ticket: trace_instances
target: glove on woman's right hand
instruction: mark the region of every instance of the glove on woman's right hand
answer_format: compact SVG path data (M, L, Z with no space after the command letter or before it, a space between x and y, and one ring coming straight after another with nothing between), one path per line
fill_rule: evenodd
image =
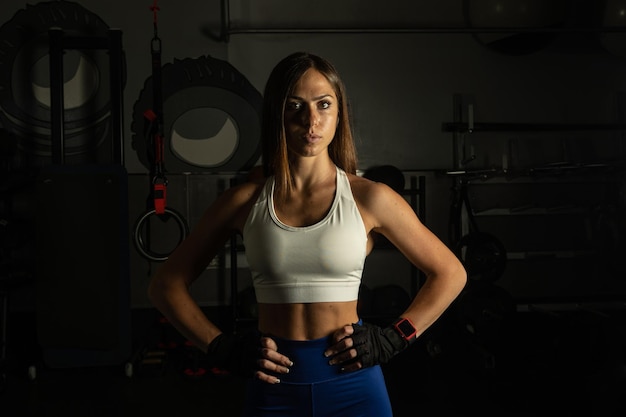
M214 338L208 346L207 354L215 366L225 369L234 374L245 377L252 377L258 368L258 361L260 358L260 334L256 331L233 334L221 334Z

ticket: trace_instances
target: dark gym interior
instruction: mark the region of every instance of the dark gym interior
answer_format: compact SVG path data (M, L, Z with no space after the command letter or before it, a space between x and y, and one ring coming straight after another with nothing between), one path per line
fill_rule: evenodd
M0 416L32 416L238 416L245 382L215 367L186 342L152 306L146 296L148 280L219 193L241 180L258 164L261 92L272 65L292 51L307 50L330 59L343 76L350 99L361 175L388 183L406 198L424 223L460 257L469 273L468 285L448 311L408 350L383 367L395 416L578 416L619 417L626 415L626 6L623 0L540 0L346 1L230 0L41 1L3 0L0 10ZM192 293L206 314L226 332L255 324L255 301L241 241L235 236L192 287ZM422 275L387 242L379 241L366 263L358 306L363 319L382 324L401 313L420 286ZM159 122L164 133L162 153L150 141Z

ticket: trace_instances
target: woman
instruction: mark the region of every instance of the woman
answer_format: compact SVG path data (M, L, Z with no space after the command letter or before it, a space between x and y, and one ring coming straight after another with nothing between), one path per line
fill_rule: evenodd
M250 375L244 408L245 416L392 416L391 407L380 366L407 347L440 317L465 286L466 274L459 260L438 238L423 225L404 198L387 186L355 175L357 163L344 86L332 64L316 55L300 52L288 56L278 63L271 73L265 88L262 128L262 155L264 178L235 186L225 191L207 210L192 232L160 267L150 283L149 296L154 304L184 336L225 367L236 373ZM234 233L242 235L258 303L258 333L226 335L203 314L187 289ZM366 255L372 250L374 234L382 234L425 274L425 281L407 309L398 319L385 328L362 322L357 314L358 291Z

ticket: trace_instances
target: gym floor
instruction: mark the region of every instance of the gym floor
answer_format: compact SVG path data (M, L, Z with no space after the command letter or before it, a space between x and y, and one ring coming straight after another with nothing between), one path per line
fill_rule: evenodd
M553 416L576 416L623 417L626 413L626 342L626 314L620 311L592 312L575 311L564 313L545 313L517 312L488 330L487 323L476 323L472 329L458 325L453 317L444 316L420 341L383 367L396 417L415 416L453 417L474 415L508 417ZM135 358L126 364L62 369L50 369L37 358L40 354L24 333L30 326L24 318L10 335L20 339L8 339L9 353L0 395L0 415L8 417L35 416L90 417L129 416L172 417L198 415L237 416L241 405L244 382L238 378L213 371L164 324L154 324L151 318L154 312L144 312L142 319L133 322ZM36 365L36 376L27 372L30 365ZM126 368L129 363L133 366L129 376Z

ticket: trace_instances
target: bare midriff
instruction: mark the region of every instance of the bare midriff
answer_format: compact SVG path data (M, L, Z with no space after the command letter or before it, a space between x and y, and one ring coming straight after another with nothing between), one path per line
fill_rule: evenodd
M285 339L298 340L313 340L329 336L335 331L343 326L358 322L359 318L357 314L357 300L346 302L304 303L286 304L274 304L258 303L259 330L263 333Z

